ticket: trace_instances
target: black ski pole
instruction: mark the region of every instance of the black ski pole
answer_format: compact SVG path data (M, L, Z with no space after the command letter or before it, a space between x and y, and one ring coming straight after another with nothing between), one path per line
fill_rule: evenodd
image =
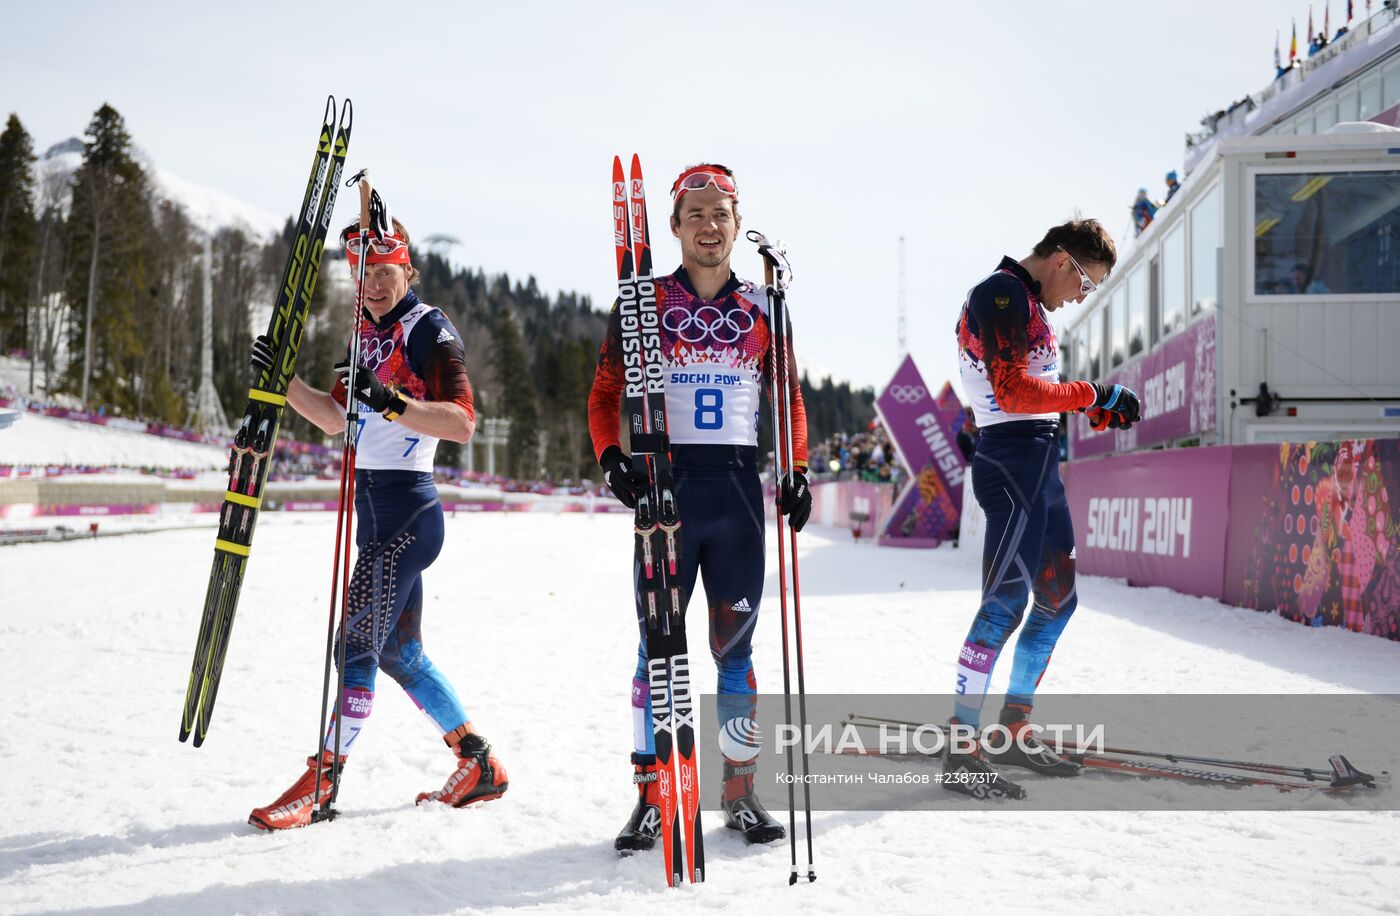
M361 356L360 318L363 307L370 226L370 203L371 189L366 168L347 180L347 186L360 185L360 251L350 337L348 345L349 361L346 382L346 421L342 451L342 471L337 516L337 527L326 654L323 670L323 697L317 742L324 742L332 659L334 654L336 669L335 710L332 714L333 746L330 793L323 807L320 803L321 770L323 761L322 744L318 744L313 821L333 819L336 815L333 805L337 797L341 772L339 760L342 741L346 648L348 636L350 556L353 539L356 442L359 426L356 378Z
M1370 781L1373 777L1355 770L1343 756L1337 754L1326 767L1302 767L1279 764L1253 762L1159 751L1146 751L1116 747L1080 746L1076 744L1065 744L1062 749L1069 753L1088 753L1161 759L1169 762L1216 766L1275 775L1294 776L1309 781L1330 782L1342 780ZM847 721L858 726L875 727L882 725L893 725L942 731L941 725L857 714L848 714ZM1385 778L1388 774L1383 770L1380 775Z
M789 327L784 295L792 274L784 252L758 231L749 231L746 238L756 243L763 258L771 329L770 403L774 449L774 477L777 500L781 500L784 483L792 485L794 468L789 391ZM811 823L810 764L806 746L807 719L805 703L805 677L803 664L796 531L785 525L781 510L775 512L778 541L784 684L785 715L788 723L792 723L792 698L791 681L792 653L789 649L787 547L791 547L791 556L795 658L798 683L799 734L802 745L801 751L804 817L807 851L807 881L816 881ZM798 881L796 834L795 768L792 749L789 744L787 756L791 858L790 886ZM785 528L790 532L790 545L786 543Z

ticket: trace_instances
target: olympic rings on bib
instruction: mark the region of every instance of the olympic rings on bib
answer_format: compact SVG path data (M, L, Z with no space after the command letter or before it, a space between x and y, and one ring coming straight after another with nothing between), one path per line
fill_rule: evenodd
M683 307L674 306L666 310L662 317L662 327L686 343L698 344L709 338L720 344L732 344L738 342L741 337L754 329L755 319L751 312L738 308L723 312L712 304L697 308L693 314Z
M925 387L921 385L914 386L906 385L892 385L887 390L890 395L898 404L914 404L928 396Z
M369 369L375 370L389 360L395 350L395 342L393 338L385 338L375 341L367 340L363 341L361 354L363 362Z

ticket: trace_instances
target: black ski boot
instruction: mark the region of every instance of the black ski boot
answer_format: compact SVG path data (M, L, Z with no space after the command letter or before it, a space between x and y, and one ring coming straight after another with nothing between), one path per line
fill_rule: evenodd
M633 753L632 758L635 769L633 779L638 788L638 798L636 806L627 823L615 839L615 848L621 856L628 856L634 852L652 849L660 832L661 818L657 798L659 771L655 756Z
M1014 704L1009 704L1001 710L999 721L1012 736L1005 747L995 750L988 749L987 756L995 764L1021 767L1042 775L1057 777L1072 777L1080 775L1081 765L1067 760L1048 748L1032 734L1024 731L1029 724L1028 717L1030 707ZM1006 740L1000 736L998 740Z
M952 726L957 726L959 721L955 718L950 721L950 739L945 749L942 788L979 799L1005 799L1018 800L1027 797L1023 788L998 774L989 765L979 744L969 753L954 752L951 738Z
M722 795L726 827L741 832L747 844L764 844L783 839L786 835L786 829L768 813L753 792L753 774L756 768L754 763L737 764L726 758L724 762Z

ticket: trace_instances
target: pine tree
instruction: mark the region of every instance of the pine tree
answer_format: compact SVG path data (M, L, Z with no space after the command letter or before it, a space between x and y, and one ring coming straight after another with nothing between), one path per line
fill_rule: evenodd
M280 264L261 271L259 264L264 251L275 251L276 244L258 245L240 230L225 228L216 233L213 241L215 266L213 298L214 378L226 416L235 415L242 408L251 379L251 371L248 359L253 334L250 324L249 306L256 302L271 302ZM285 257L285 249L276 253Z
M498 401L500 413L512 421L508 449L508 475L517 478L534 478L539 472L538 447L540 431L535 389L520 330L510 308L501 308L492 325L494 367L500 395Z
M34 209L34 176L32 167L35 160L31 138L16 115L12 113L0 138L0 353L29 343L32 325L33 261L36 249L37 225Z
M138 411L142 399L137 381L148 345L146 324L158 306L155 290L147 282L148 250L152 229L151 208L145 173L130 154L131 140L120 113L106 103L94 115L85 133L84 162L74 174L72 204L69 219L71 255L75 267L68 282L68 297L82 317L72 330L73 353L81 349L82 357L70 364L69 381L85 402L109 405L121 412Z

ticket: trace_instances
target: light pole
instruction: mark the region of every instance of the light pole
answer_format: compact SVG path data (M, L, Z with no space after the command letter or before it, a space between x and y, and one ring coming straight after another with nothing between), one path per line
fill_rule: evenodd
M495 446L508 444L512 420L508 418L487 418L481 422L484 429L484 441L487 448L487 474L492 477L496 476L495 461Z

